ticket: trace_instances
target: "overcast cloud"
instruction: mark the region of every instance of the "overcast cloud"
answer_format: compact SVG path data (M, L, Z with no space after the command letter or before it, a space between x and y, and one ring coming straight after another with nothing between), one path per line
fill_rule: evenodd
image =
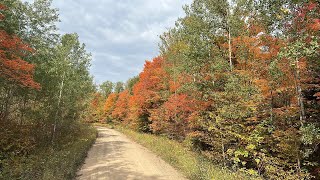
M92 53L93 58L91 72L94 77L96 83L100 83L106 80L110 80L114 82L119 81L125 81L129 78L139 74L143 67L145 60L150 59L159 54L158 50L159 36L168 28L173 26L178 17L183 17L184 13L182 9L182 5L190 4L191 0L53 0L53 6L59 9L61 22L57 25L62 33L69 33L76 32L80 37L81 42L85 43L88 51Z

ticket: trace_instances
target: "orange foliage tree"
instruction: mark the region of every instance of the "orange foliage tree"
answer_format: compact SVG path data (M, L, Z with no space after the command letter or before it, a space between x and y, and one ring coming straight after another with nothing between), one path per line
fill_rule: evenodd
M280 8L282 15L296 16L288 25L276 30L282 31L282 35L274 36L262 20L256 17L250 17L245 21L236 25L241 29L227 39L219 34L211 34L216 30L210 31L208 37L202 28L195 32L194 22L189 24L181 20L180 25L164 36L163 55L146 62L143 71L139 76L139 80L133 87L132 95L127 91L120 93L116 103L114 95L110 95L106 103L106 113L119 120L123 120L137 130L147 132L161 133L180 140L191 140L193 145L204 152L211 159L243 169L248 169L248 173L259 174L264 174L267 179L287 178L291 179L304 178L310 176L303 168L313 171L312 163L318 163L320 138L319 111L320 88L319 84L320 64L319 57L320 5L313 0L306 3L300 2L289 10L290 6L286 4ZM200 22L206 18L192 19L188 16L182 20ZM192 15L196 16L202 13L210 14L210 10L202 12L197 10ZM194 9L201 3L194 3ZM311 162L309 167L302 164ZM270 12L279 8L272 9L270 5ZM230 69L228 61L232 61ZM192 7L188 13L192 13ZM213 18L217 14L211 14Z
M103 108L104 99L102 94L97 92L97 93L94 94L92 99L89 105L89 115L86 120L86 121L90 122L94 121L93 122L102 120L103 116L104 113Z
M160 57L156 57L151 61L146 61L144 67L143 72L141 72L139 76L140 78L138 83L134 86L133 91L133 95L129 101L130 113L129 117L133 126L141 131L149 131L149 125L150 123L149 118L150 114L150 110L157 108L164 102L165 96L165 92L168 88L167 89L168 85L167 81L168 75L164 68L164 58Z
M107 120L112 120L112 113L114 109L118 98L118 94L116 93L111 93L107 98L105 102L103 111L104 113L104 118L107 118Z
M128 104L130 96L129 92L130 91L126 90L120 93L119 94L118 100L116 102L114 110L112 112L112 117L118 120L123 121L127 119L128 113L128 108L129 108Z

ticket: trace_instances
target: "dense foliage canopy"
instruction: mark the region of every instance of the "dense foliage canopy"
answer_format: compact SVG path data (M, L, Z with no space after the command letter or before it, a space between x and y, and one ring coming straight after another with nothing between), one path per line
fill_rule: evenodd
M105 81L97 89L93 84L89 71L91 57L79 40L78 34L58 35L56 25L58 18L57 10L50 7L51 0L37 0L32 4L18 0L1 0L0 6L0 178L27 179L36 176L18 168L36 152L47 153L57 151L66 147L77 137L81 137L79 121L94 122L98 121L121 124L141 132L163 135L184 143L213 162L257 176L269 179L320 179L320 1L311 0L194 0L191 5L184 7L185 16L177 20L175 25L161 36L160 54L150 61L146 61L142 72L125 83ZM37 174L38 179L45 176Z
M0 130L0 179L40 179L49 176L42 173L32 174L35 170L30 166L40 162L40 158L33 162L31 157L40 154L49 156L65 147L68 142L72 146L79 133L88 133L81 130L79 123L84 111L89 103L88 99L94 92L94 86L89 71L91 56L86 52L84 44L79 43L78 34L69 34L61 35L57 33L56 24L58 20L57 10L51 8L51 0L38 0L31 4L16 0L1 0L0 5Z
M110 95L106 103L114 105L113 112L107 111L109 121L125 124L139 131L166 135L177 140L191 143L194 149L200 152L211 160L233 168L242 170L253 175L260 175L268 179L300 179L319 178L320 140L320 36L320 5L318 1L289 0L281 1L269 0L253 1L231 0L198 0L184 8L186 16L177 20L176 25L161 36L160 56L146 62L144 67L133 87L119 94L116 103L110 100L115 94ZM100 122L106 117L101 116ZM131 79L128 83L133 84Z

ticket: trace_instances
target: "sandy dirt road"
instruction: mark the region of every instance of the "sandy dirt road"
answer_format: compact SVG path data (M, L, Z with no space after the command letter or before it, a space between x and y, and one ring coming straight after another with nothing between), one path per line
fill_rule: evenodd
M173 168L161 159L142 146L130 140L126 136L115 130L102 127L97 127L99 134L96 142L90 150L83 166L77 174L77 179L82 180L148 180L184 180L185 178Z

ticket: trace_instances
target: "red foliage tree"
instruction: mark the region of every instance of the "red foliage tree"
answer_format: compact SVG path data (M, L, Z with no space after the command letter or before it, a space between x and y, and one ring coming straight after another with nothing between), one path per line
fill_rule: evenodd
M163 67L164 65L164 58L160 57L156 57L151 61L146 61L143 71L139 74L140 79L138 83L134 86L133 91L133 96L129 99L130 115L129 117L135 127L143 131L148 131L149 129L148 124L150 123L148 119L150 114L150 110L154 109L160 106L164 100L162 92L168 90L168 84L167 82L168 78L168 74Z
M6 80L10 82L16 83L21 86L26 87L37 89L40 89L40 84L33 80L34 69L34 65L27 62L21 59L26 56L33 51L28 45L22 42L20 38L14 35L10 35L4 30L0 28L0 76ZM5 6L0 4L0 10L6 10ZM0 21L4 19L3 15L0 16Z
M193 97L189 96L186 94L172 94L166 102L159 108L152 111L150 118L152 122L151 127L154 132L164 132L168 134L184 137L189 133L190 133L195 120L194 118L201 108L205 107L203 103Z

